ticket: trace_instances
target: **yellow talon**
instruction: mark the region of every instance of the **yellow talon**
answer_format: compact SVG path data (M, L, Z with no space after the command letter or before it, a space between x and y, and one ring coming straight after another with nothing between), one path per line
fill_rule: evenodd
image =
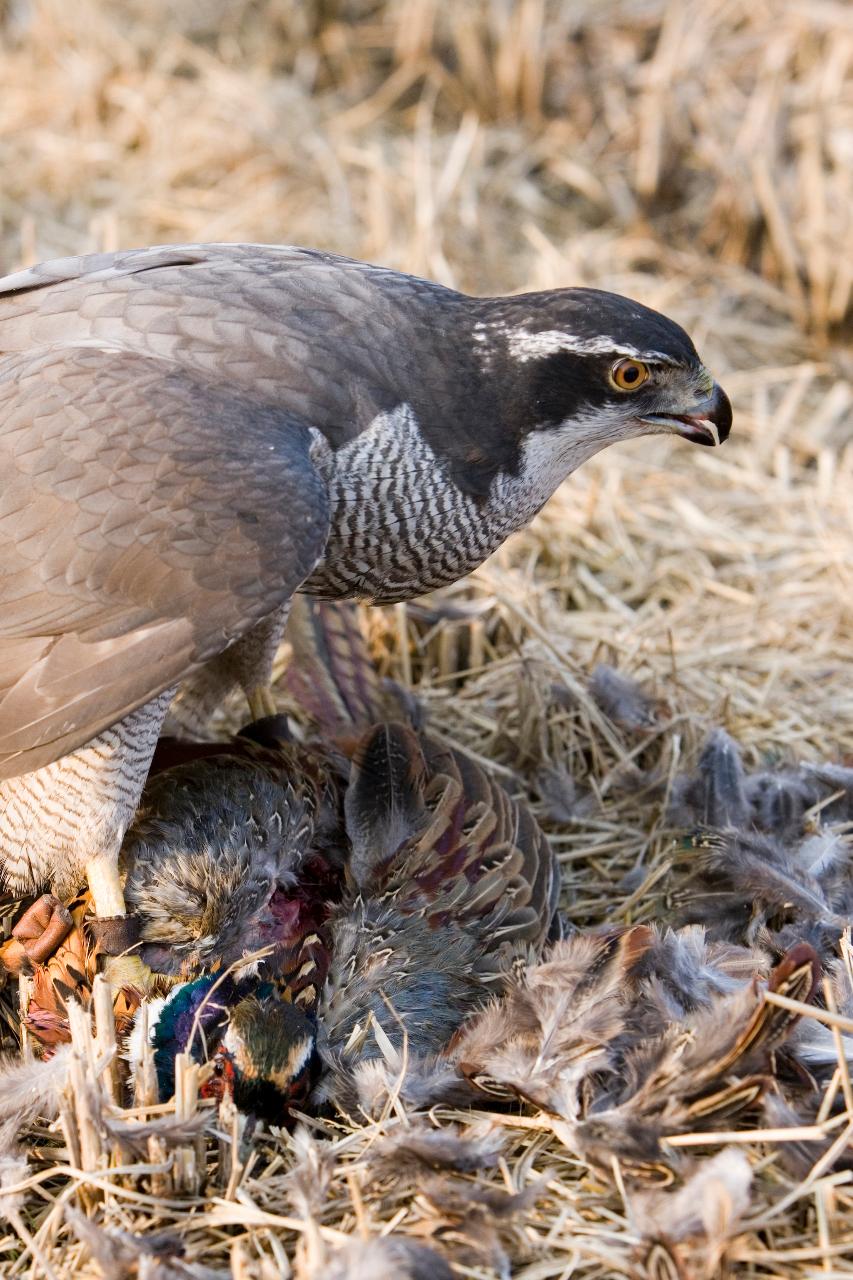
M271 689L269 685L258 685L247 692L247 698L252 719L257 720L276 714L278 709Z

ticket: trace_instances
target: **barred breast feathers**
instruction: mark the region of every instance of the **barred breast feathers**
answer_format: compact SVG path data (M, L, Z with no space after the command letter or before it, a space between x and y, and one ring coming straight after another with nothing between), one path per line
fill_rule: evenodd
M401 404L394 410L377 414L366 429L335 451L321 432L313 432L311 459L328 487L332 523L323 558L300 590L327 598L354 597L376 603L391 603L452 583L478 566L513 532L527 524L549 498L561 480L587 456L560 428L530 433L522 448L522 465L516 474L497 472L486 500L480 501L460 489L453 481L450 471L423 436L411 405Z

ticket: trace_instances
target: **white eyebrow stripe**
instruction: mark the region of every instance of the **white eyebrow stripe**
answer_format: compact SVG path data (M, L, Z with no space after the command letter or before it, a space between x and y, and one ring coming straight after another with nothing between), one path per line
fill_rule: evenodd
M604 334L588 339L575 337L563 331L551 330L534 332L521 328L508 331L506 336L510 355L522 362L562 352L584 355L603 355L610 354L632 358L666 363L671 365L677 363L673 358L659 351L641 350L628 344L618 343Z

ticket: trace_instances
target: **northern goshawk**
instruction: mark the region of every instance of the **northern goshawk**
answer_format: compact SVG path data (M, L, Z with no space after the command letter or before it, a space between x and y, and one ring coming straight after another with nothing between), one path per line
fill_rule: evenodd
M202 719L231 685L242 684L257 715L294 591L383 602L403 600L462 577L533 517L567 474L611 442L669 431L702 444L719 443L731 429L731 407L679 325L634 301L592 289L566 289L501 298L476 298L403 274L305 248L192 244L72 258L39 265L0 281L0 860L6 887L21 892L46 884L65 895L88 876L108 951L132 941L116 862L168 705L179 685L185 707ZM114 969L117 982L141 976L138 962Z

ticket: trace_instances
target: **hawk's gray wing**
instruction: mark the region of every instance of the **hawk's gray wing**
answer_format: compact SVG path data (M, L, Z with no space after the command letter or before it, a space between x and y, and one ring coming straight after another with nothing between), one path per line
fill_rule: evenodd
M418 381L442 308L417 304L450 294L432 283L395 275L393 289L385 287L387 272L329 254L287 247L243 245L188 245L90 255L41 264L0 281L0 354L33 353L40 348L104 344L175 363L202 382L219 378L288 409L322 431L336 447L366 427L378 412L396 407ZM431 391L454 376L433 358L429 378Z
M427 282L395 276L392 291L384 287L387 272L316 251L251 245L188 245L125 251L42 263L0 281L0 776L28 771L58 757L183 676L271 611L309 574L325 543L328 522L325 492L309 461L309 427L317 428L335 448L367 426L377 413L404 401L436 325L433 305L415 322L416 301L454 296ZM430 387L443 377L441 360L432 361Z
M0 777L13 776L46 764L80 745L220 651L289 597L319 560L328 531L327 493L309 458L310 425L289 411L254 396L250 387L182 366L177 362L102 341L71 342L0 354Z

